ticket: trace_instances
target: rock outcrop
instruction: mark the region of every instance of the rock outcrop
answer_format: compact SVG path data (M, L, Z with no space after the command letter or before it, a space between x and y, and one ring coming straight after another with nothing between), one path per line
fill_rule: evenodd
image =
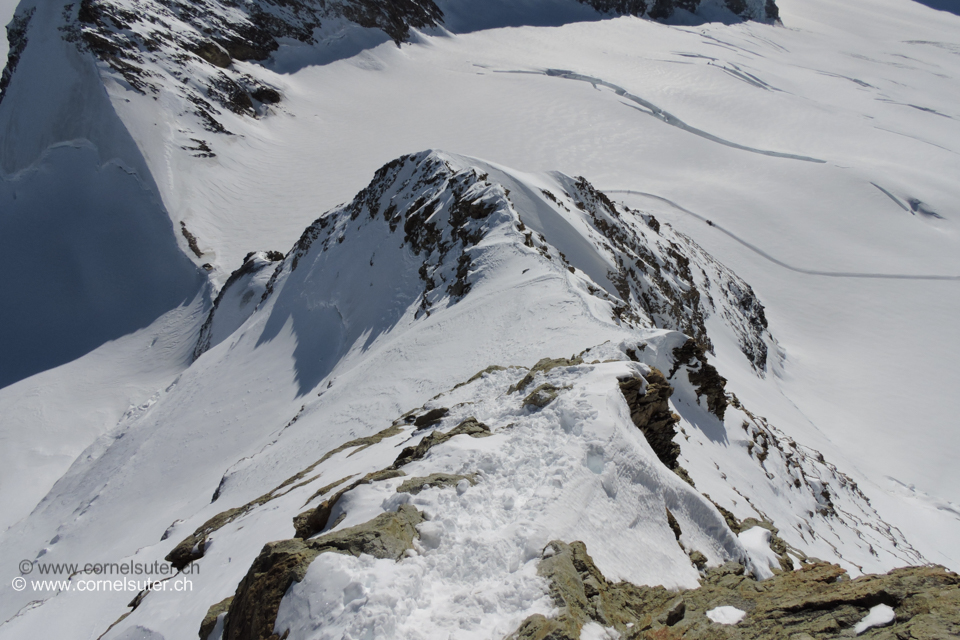
M854 629L873 606L886 605L895 611L895 619L889 626L867 630L861 637L891 639L934 639L956 637L960 634L960 576L935 565L897 569L885 575L869 575L851 580L840 566L824 563L810 563L796 571L787 571L761 583L746 575L743 566L732 562L706 572L699 589L672 592L664 588L609 582L593 562L582 542L565 543L555 540L545 547L537 572L549 581L551 595L559 613L551 619L538 614L527 618L508 639L513 640L577 640L584 625L592 622L615 630L623 640L722 640L757 640L775 638L795 640L823 640L857 635ZM705 615L718 607L734 607L745 613L743 620L735 625L718 624Z
M672 440L677 434L676 426L680 418L671 411L668 401L674 390L661 372L654 367L645 378L633 377L620 380L620 389L629 407L633 423L641 430L657 456L670 470L677 469L680 446Z
M311 562L322 553L332 552L356 556L366 554L379 558L400 559L405 551L412 548L414 539L418 537L416 526L423 521L423 515L411 505L401 505L397 511L384 513L366 523L345 529L311 540L294 539L267 543L239 585L226 617L223 640L266 640L279 638L273 631L281 601L291 584L302 581Z
M590 5L602 12L620 15L632 15L657 19L668 19L679 9L695 14L702 4L702 0L578 0L582 3ZM724 4L731 13L745 20L756 20L770 22L779 21L779 10L774 0L725 0Z
M2 102L7 88L19 62L21 56L28 42L26 35L31 20L35 12L35 7L24 12L15 14L12 20L6 27L7 40L9 47L6 65L0 75L0 102Z
M673 351L674 365L667 377L671 379L683 367L686 371L689 382L696 390L697 398L705 397L708 410L716 415L722 421L728 404L725 392L726 379L720 376L716 368L708 362L704 348L693 339L688 339L685 343Z

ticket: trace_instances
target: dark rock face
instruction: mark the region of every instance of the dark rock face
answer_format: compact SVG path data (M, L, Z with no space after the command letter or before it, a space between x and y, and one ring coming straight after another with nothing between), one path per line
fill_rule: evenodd
M198 358L212 346L214 324L217 314L228 295L244 281L266 269L275 268L277 262L283 259L284 255L276 250L265 252L251 252L246 256L243 264L232 273L219 292L207 317L201 328L197 344L194 349L194 360ZM181 230L188 242L191 249L200 257L202 254L199 249L196 239L187 229L185 225L181 220ZM254 302L250 300L251 304L246 316L253 312Z
M719 375L718 371L707 360L704 349L692 339L688 339L682 346L673 351L674 365L668 377L672 379L681 367L685 368L689 382L696 388L697 397L706 396L708 410L716 415L719 419L723 420L728 403L725 393L726 379Z
M218 133L229 133L218 117L221 107L240 115L255 117L260 114L254 103L273 104L280 100L280 92L234 67L233 60L263 62L279 47L278 40L286 39L314 45L314 32L325 20L342 18L366 27L380 29L397 43L407 40L410 28L426 28L439 25L443 15L432 0L257 0L239 3L228 0L143 0L134 12L111 0L83 0L67 9L68 21L64 37L90 51L121 77L136 92L157 96L163 86L186 99L207 130ZM14 24L14 36L19 36L26 26Z
M677 9L682 9L694 14L699 8L702 0L578 0L582 3L587 4L595 8L600 12L618 15L631 15L656 19L666 19L671 17ZM725 0L726 7L735 15L745 20L756 20L772 22L779 20L779 12L774 0L766 0L765 4L743 0Z
M322 553L331 552L356 556L367 554L378 558L399 560L405 551L412 548L413 540L418 537L416 526L423 521L423 514L411 505L401 505L398 511L381 514L369 522L308 541L294 539L267 543L239 585L229 609L224 626L224 640L266 640L279 638L273 631L281 601L291 584L302 581L312 561Z
M28 11L15 15L6 28L7 38L9 46L7 62L0 76L0 102L2 102L10 81L28 41L26 36L29 24L35 12L35 7Z
M539 386L524 398L523 403L523 407L529 407L542 408L554 400L558 395L561 389L554 385L546 383Z
M626 582L610 583L597 568L582 542L563 543L555 540L546 546L537 572L550 582L550 593L560 613L552 620L538 614L527 618L509 640L579 639L582 626L591 621L614 629L626 640L719 640L723 639L754 640L777 638L796 640L818 640L853 636L853 628L874 605L883 604L894 608L897 620L890 626L865 632L861 637L890 639L955 638L960 631L960 576L937 566L907 567L882 575L871 575L849 580L840 566L822 563L809 564L797 571L786 571L760 583L745 574L743 566L733 562L707 571L699 589L672 592L662 587L637 586ZM736 625L718 625L704 615L717 606L734 606L746 612L746 618Z
M568 367L578 365L583 363L582 357L574 357L569 359L565 358L544 358L537 362L520 381L510 387L509 393L525 390L528 385L532 383L536 374L541 373L545 374L557 367Z
M620 387L631 413L631 419L642 432L658 457L670 470L677 469L680 446L672 440L677 434L676 425L680 418L671 412L668 400L673 393L673 389L661 372L654 368L646 378L646 390L643 389L644 380L640 378L630 378L620 381Z
M415 495L427 488L434 487L456 487L461 480L466 480L472 485L477 484L477 474L471 474L463 475L443 473L433 473L428 476L422 477L415 477L403 482L397 489L397 493L408 493Z
M655 217L614 204L607 195L597 190L585 178L579 178L566 188L579 209L589 216L591 225L606 238L618 269L608 275L622 301L614 313L619 322L677 330L693 338L708 351L712 351L712 343L707 332L705 320L712 313L721 315L737 336L740 347L759 375L764 375L767 363L768 343L773 341L768 331L763 307L749 285L707 253L689 237L659 223ZM632 224L630 220L642 220L644 229Z

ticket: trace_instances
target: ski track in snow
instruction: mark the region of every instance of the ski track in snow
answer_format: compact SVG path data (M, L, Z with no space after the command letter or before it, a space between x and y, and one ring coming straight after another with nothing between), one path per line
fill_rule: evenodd
M697 214L666 198L642 191L621 189L603 189L604 193L624 193L646 197L661 201L682 212L701 220L710 226L720 231L758 255L775 264L791 271L808 275L843 278L855 278L948 281L960 281L960 276L933 275L892 274L822 271L795 267L780 260L709 219ZM886 190L875 184L874 185L906 211L911 211L895 197Z
M594 87L603 86L612 90L619 96L639 105L643 109L630 105L625 105L652 116L665 123L703 138L710 141L740 150L768 156L824 164L825 160L804 156L754 148L729 141L687 124L675 116L644 99L630 93L621 87L598 78L560 69L547 69L543 71L498 70L494 73L508 73L541 75L591 83ZM769 86L757 84L756 79L751 80L738 73L722 68L728 73L759 88L769 90Z

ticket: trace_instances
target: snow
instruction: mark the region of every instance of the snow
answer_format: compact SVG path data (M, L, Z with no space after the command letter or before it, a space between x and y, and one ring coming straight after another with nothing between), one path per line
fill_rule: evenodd
M779 558L770 548L771 532L763 527L757 526L738 533L739 540L750 556L759 575L755 575L759 579L766 579L773 576L772 568L780 569Z
M738 516L771 519L789 545L858 573L932 560L956 569L960 478L955 420L960 341L952 327L960 310L957 220L960 85L956 38L960 16L906 0L780 1L785 28L758 24L667 26L630 18L597 20L576 3L499 3L482 24L468 3L444 3L452 23L399 48L373 32L350 31L338 45L285 46L264 66L236 61L236 68L280 89L285 99L259 119L223 114L233 136L211 135L191 116L165 76L158 99L139 95L59 39L63 3L36 3L35 31L0 110L1 242L7 262L0 400L0 540L4 564L40 557L53 561L158 560L208 518L261 496L341 443L380 431L414 406L455 408L439 429L472 414L495 429L491 438L456 437L408 468L408 474L480 472L479 483L396 494L400 480L361 486L344 497L340 527L361 523L406 499L429 514L416 553L398 562L323 554L283 601L281 619L295 637L322 637L321 618L342 633L491 637L509 632L528 614L553 610L535 564L548 540L583 540L607 578L678 587L695 585L699 575L665 523L666 506L678 518L684 547L704 552L711 564L741 557L757 574L779 565L762 527L733 536L701 491ZM576 175L688 236L753 287L769 319L770 365L760 378L743 355L719 290L711 289L719 310L705 321L716 351L710 358L743 404L719 421L678 373L672 407L681 417L681 463L697 483L696 491L665 470L630 423L615 377L655 365L667 374L679 333L630 329L611 322L610 252L580 215L569 215L537 195L545 188L557 193ZM383 223L342 222L344 242L281 273L263 303L272 264L224 289L207 350L192 361L211 304L197 265L209 262L211 285L221 287L250 251L288 250L315 219L356 194L384 162L429 147L454 165L476 167L507 189L526 225L544 236L544 252L563 251L574 272L519 242L507 209L470 254L472 291L457 303L437 288L429 317L418 311L423 291L418 258ZM208 607L232 594L265 542L292 537L291 519L320 485L386 467L413 435L408 430L376 447L332 456L313 479L215 532L190 595L155 592L105 637L193 637ZM0 582L0 637L98 637L126 611L132 594L16 593ZM530 366L543 357L567 357L593 347L586 359L617 362L559 369L540 377L565 389L542 411L525 410L506 390L524 370L496 371L452 392L451 387L492 364ZM121 278L106 303L88 288L68 311L40 285L82 273ZM181 221L197 237L203 257L193 256L180 232ZM626 363L622 346L643 341L642 363ZM207 141L217 157L194 157L194 137ZM760 460L760 441L780 441Z
M580 636L581 640L619 640L620 636L614 628L605 628L596 622L590 621L583 626L580 631Z
M631 421L615 383L618 377L635 374L637 365L624 363L577 366L551 372L545 379L565 390L559 398L538 412L521 407L522 393L505 394L522 371L500 371L432 401L453 410L438 429L445 430L472 415L489 426L495 435L488 438L457 437L434 448L426 458L402 467L409 477L423 477L432 473L479 473L478 482L461 493L452 488L432 487L414 495L396 493L403 478L367 485L348 494L330 516L333 522L342 511L347 517L331 530L341 530L408 502L423 512L429 520L419 526L418 553L399 562L325 555L311 565L304 580L291 588L282 602L275 629L280 634L290 627L290 638L338 638L346 634L355 637L410 638L445 637L490 638L507 636L531 613L549 614L552 608L543 580L536 575L536 564L550 539L582 540L608 579L672 586L696 586L698 575L666 524L665 505L672 510L689 533L688 543L703 551L713 564L744 555L733 536L721 526L719 514L676 475L664 469ZM643 554L622 553L642 540Z
M712 621L718 624L727 625L736 625L746 616L746 612L735 607L731 606L720 606L706 612L706 616Z
M872 628L885 626L895 621L896 615L893 608L884 604L880 604L871 608L865 617L855 625L854 630L855 634L859 635Z

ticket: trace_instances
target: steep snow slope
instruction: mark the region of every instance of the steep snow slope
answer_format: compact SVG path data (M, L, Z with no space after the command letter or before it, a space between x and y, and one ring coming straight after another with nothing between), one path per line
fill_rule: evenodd
M5 311L0 318L0 387L77 358L104 343L146 327L168 311L190 302L205 284L198 268L180 251L171 222L139 150L105 94L96 64L61 37L59 8L45 3L32 8L28 3L19 9L25 25L36 24L46 28L29 28L29 46L24 47L17 60L18 80L6 87L0 112L0 252L24 272L5 281Z
M86 450L32 514L3 534L4 554L54 563L82 557L151 562L166 557L177 565L198 561L193 592L154 591L105 637L145 633L172 637L195 633L209 606L232 594L266 541L347 529L411 501L431 519L419 527L419 553L399 565L340 562L330 584L323 573L308 579L280 607L282 623L307 628L326 613L305 619L298 598L365 570L373 604L393 593L404 602L383 627L381 605L330 612L344 629L384 629L387 636L408 637L416 627L429 638L456 628L478 637L498 637L532 613L549 611L545 584L534 574L540 550L550 539L584 539L605 575L641 583L695 586L695 564L741 559L759 575L770 575L765 559L751 556L730 528L737 518L772 518L797 554L831 558L863 571L923 559L879 517L853 483L817 454L792 443L736 401L729 407L721 379L684 334L650 328L651 314L677 287L700 294L675 301L683 320L711 324L705 339L733 344L748 330L749 346L773 342L756 317L760 307L743 304L744 283L690 242L650 217L612 204L585 182L558 175L525 176L484 162L433 152L404 157L383 167L354 201L318 218L274 271L258 307L235 332L208 350L156 398ZM16 592L4 585L2 634L99 635L124 612L130 593ZM432 491L414 500L398 480L345 492L324 518L299 513L318 506L321 488L343 478L358 479L392 464L412 478L436 473L479 474L457 489L463 501L453 503ZM467 428L472 417L484 424L471 432L489 439L437 441L438 433ZM261 599L239 593L233 620ZM581 354L524 371L544 355ZM668 444L677 420L684 435L677 448ZM240 275L220 300L226 306L232 287L249 287ZM359 440L343 449L344 440L380 431L379 437ZM682 265L703 277L685 285ZM248 637L231 621L226 637ZM233 308L218 305L208 326L218 326L217 315ZM734 513L726 518L701 491ZM468 383L435 397L481 369ZM664 374L678 391L673 404ZM423 629L423 615L432 610L431 627ZM399 450L418 444L433 451Z
M63 193L45 185L86 172L143 185L137 220L156 233L129 253L174 266L164 304L131 276L129 290L143 295L112 317L144 316L111 326L122 336L182 302L195 301L115 345L108 343L72 364L0 390L4 442L15 443L3 490L11 524L23 516L84 447L112 428L81 457L32 515L3 534L4 567L39 554L66 561L159 559L210 517L260 497L343 441L372 433L491 363L526 366L611 341L601 360L629 358L626 345L681 339L644 333L649 322L710 338L715 363L746 411L730 406L723 427L678 368L673 409L682 417L681 464L702 490L740 519L758 515L738 491L775 522L790 545L870 571L926 559L958 567L954 543L960 527L956 435L957 285L958 50L957 17L905 0L860 0L842 4L781 2L785 28L754 24L677 27L628 18L550 28L456 29L464 34L411 32L412 44L384 43L384 35L331 20L314 47L285 41L263 65L234 59L231 72L277 90L282 100L249 113L216 114L233 135L210 132L177 94L134 92L115 68L98 67L110 100L104 100L91 57L32 39L17 74L45 81L11 86L2 111L4 185L46 171L38 158L82 157L31 192L52 199ZM274 267L264 252L224 290L199 342L205 312L196 269L176 250L212 267L211 281L225 284L251 250L286 250L321 212L354 196L376 167L406 152L433 146L484 157L490 162L465 161L511 197L528 233L504 233L495 251L445 239L430 258L395 252L402 232L337 215L343 244L318 222L297 246L305 250L311 239L350 249L336 255L306 251L297 270L289 257L256 314ZM232 594L265 541L293 535L292 518L319 486L304 485L217 534L192 599L156 591L114 633L136 634L136 624L172 636L195 633L208 606ZM657 255L673 272L663 286L637 268L624 289L606 271L625 277L620 261L637 243L606 236L598 220L578 212L577 180L531 173L555 169L589 179L643 213L624 227L650 240L649 213L696 268L687 280L665 244ZM97 636L125 610L131 594L14 594L4 582L4 606L0 634ZM555 380L596 403L616 395L615 381L628 365L611 363L606 371L557 371ZM330 458L317 485L381 468L396 457L373 447L349 459ZM778 342L755 327L760 315L738 310L737 295L703 296L705 283L750 283ZM684 555L663 542L663 514L645 529L665 558L661 573L632 574L635 580L676 580ZM537 437L537 417L507 393L487 420L515 410L527 418L513 447ZM618 451L643 445L612 412L601 416L618 427L600 434ZM144 371L134 360L154 338L166 338L170 356ZM654 315L640 302L645 291L662 306L680 297L686 316ZM598 467L588 440L571 439L558 465L579 455ZM677 517L685 535L718 542L703 520ZM444 524L420 533L448 563ZM93 237L83 260L109 259L114 245ZM47 457L42 480L33 478L20 449ZM510 487L502 477L474 488L500 498ZM45 4L48 37L69 17ZM657 500L677 488L653 465ZM210 79L219 72L191 58L189 78ZM527 23L505 8L499 7L493 26ZM39 416L45 394L56 393L64 409ZM455 304L462 255L470 291ZM496 605L497 625L524 616ZM517 594L533 594L523 562ZM343 575L361 575L364 566L343 561ZM742 553L736 545L710 556L714 561ZM503 450L489 454L504 464L521 463ZM766 345L766 366L759 365L752 344ZM584 532L564 520L550 520L561 531ZM693 282L701 302L681 298ZM570 218L539 189L565 202ZM304 594L327 588L311 578ZM534 612L542 603L533 596L522 605ZM110 200L94 193L90 211ZM349 612L336 624L359 625ZM508 441L506 432L477 443ZM670 359L646 363L673 369Z
M366 181L370 168L412 149L435 145L529 170L559 169L570 175L586 175L616 197L667 216L753 282L788 335L782 342L789 364L783 377L758 384L747 367L724 371L748 387L752 404L796 437L846 458L876 486L878 497L921 537L933 559L953 563L940 540L955 538L960 480L952 461L960 445L946 426L955 421L955 368L960 342L950 330L957 312L957 236L954 226L958 161L956 17L906 0L864 0L852 3L785 3L786 28L758 25L671 27L629 18L545 28L493 30L452 37L425 37L408 46L382 45L341 61L318 51L282 46L258 76L279 89L283 99L268 118L230 120L235 136L200 136L217 157L195 158L179 148L197 143L159 135L154 123L171 121L158 103L147 99L115 103L147 155L174 218L187 219L222 282L250 249L286 247L318 212L350 197ZM896 400L887 400L891 366L897 370ZM721 361L739 349L717 344ZM918 446L903 450L904 430Z

